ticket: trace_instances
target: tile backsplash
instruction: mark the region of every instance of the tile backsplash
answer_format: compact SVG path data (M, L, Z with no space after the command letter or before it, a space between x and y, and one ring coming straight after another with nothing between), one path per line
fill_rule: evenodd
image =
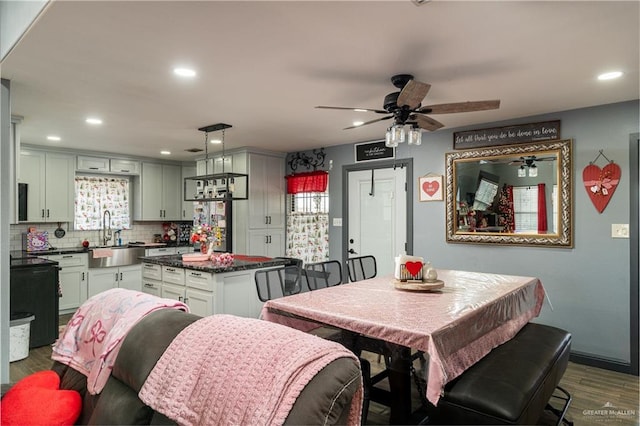
M40 224L19 224L10 226L10 250L22 250L22 233L26 233L29 227L34 227L39 231L48 231L50 246L57 248L72 248L81 247L84 240L88 240L92 246L98 245L102 245L102 230L84 231L76 231L68 227L69 223L63 223L62 227L66 232L64 237L60 238L56 238L54 232L57 228L57 224L38 223ZM121 231L122 245L135 241L153 242L154 235L163 233L162 222L145 222L143 223L134 223L131 229ZM113 239L108 243L113 245Z

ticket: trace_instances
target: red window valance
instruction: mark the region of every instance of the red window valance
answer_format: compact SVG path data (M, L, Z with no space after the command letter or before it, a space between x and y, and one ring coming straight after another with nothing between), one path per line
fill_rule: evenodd
M328 181L328 172L324 171L313 171L311 172L296 173L285 177L287 180L287 193L292 194L314 192L326 192Z

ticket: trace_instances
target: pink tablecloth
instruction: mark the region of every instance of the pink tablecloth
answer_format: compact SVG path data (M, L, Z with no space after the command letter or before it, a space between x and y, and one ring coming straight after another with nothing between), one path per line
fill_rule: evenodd
M445 385L496 347L512 338L524 325L539 314L544 300L544 289L538 278L447 270L438 270L438 278L444 281L445 287L437 292L413 292L394 289L391 276L382 277L328 288L272 300L265 303L261 316L266 320L300 328L300 322L276 312L291 314L400 345L427 352L430 360L427 375L427 398L436 405Z

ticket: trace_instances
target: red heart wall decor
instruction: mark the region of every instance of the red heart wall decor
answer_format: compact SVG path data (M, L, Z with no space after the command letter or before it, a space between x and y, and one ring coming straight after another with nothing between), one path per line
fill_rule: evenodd
M583 182L586 190L592 202L599 213L603 212L610 200L618 185L621 175L621 168L615 163L611 162L601 169L599 166L592 164L587 165L583 170Z
M437 181L427 181L422 184L422 187L423 191L431 197L435 194L436 194L440 187L439 182Z

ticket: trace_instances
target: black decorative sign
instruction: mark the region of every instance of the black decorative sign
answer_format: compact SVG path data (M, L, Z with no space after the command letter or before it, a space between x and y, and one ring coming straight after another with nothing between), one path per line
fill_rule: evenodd
M384 140L379 142L363 143L355 145L355 161L358 162L376 160L391 158L395 158L395 149L386 146Z
M560 120L544 122L485 129L458 132L454 132L453 137L453 145L454 149L467 149L471 148L513 144L556 139L560 139Z

